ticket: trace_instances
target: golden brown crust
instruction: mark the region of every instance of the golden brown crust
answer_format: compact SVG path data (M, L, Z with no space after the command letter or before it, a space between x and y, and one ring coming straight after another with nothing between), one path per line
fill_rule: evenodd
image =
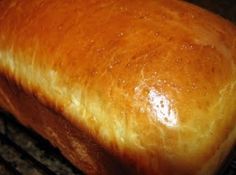
M113 172L112 174L137 174L127 166L124 166L123 163L118 161L116 157L110 154L95 142L91 138L88 134L82 131L77 127L72 124L57 112L40 103L35 97L28 93L18 86L11 80L0 74L0 105L4 110L12 112L22 124L35 130L50 141L50 142L61 150L64 156L68 158L72 163L80 168L87 174L105 174L109 175Z
M1 0L0 5L0 71L32 95L34 94L39 101L57 112L82 131L89 134L92 140L110 153L118 157L121 162L144 174L202 174L215 172L220 163L236 140L236 107L236 29L233 24L204 10L181 1L165 0L149 0L145 1L137 0L128 1L124 0L91 0L87 1L49 0L33 1Z

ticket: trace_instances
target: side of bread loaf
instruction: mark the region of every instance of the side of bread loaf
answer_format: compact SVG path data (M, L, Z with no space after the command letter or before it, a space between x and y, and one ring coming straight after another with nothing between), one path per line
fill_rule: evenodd
M89 174L156 174L160 175L185 174L213 174L219 166L236 141L236 29L234 25L223 19L199 8L181 1L167 0L134 0L130 1L122 0L76 0L41 0L37 1L25 0L1 0L0 5L0 70L1 76L0 83L1 107L12 113L24 124L34 129L52 142L77 166Z
M62 151L63 155L67 158L76 166L82 169L84 173L89 174L102 174L106 175L115 174L137 174L129 166L125 166L111 154L105 150L93 140L91 138L88 134L84 132L80 129L72 124L57 112L39 102L35 96L26 92L21 88L16 85L12 80L6 78L5 76L1 75L0 78L0 95L1 97L0 102L1 108L12 113L12 114L16 116L19 121L26 126L32 128L39 133Z

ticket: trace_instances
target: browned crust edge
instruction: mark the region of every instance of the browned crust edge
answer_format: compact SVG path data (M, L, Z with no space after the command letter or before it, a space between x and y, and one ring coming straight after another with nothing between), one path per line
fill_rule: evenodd
M0 72L0 107L1 107L8 112L12 113L22 124L33 129L45 138L51 142L54 146L59 148L63 155L75 165L87 174L110 174L112 171L112 174L139 174L135 168L125 165L114 156L98 144L89 134L85 132L80 128L64 118L60 113L53 108L46 105L39 101L35 96L19 86L13 81L8 77L7 78Z

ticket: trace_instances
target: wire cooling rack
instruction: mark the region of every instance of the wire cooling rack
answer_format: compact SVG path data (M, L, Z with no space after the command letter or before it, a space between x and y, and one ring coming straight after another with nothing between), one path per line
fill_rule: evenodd
M15 120L11 115L4 113L0 113L0 175L5 175L9 174L18 175L82 175L83 173L77 169L66 160L61 154L58 149L54 148L48 141L44 139L33 131L29 129L24 127Z

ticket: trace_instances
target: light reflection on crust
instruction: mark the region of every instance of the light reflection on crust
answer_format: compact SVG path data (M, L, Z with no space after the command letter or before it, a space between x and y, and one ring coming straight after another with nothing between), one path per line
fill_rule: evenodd
M151 104L151 111L156 119L164 125L169 127L173 127L177 126L178 123L177 116L176 112L174 111L170 101L167 97L159 93L154 89L151 89L148 94L149 103Z

